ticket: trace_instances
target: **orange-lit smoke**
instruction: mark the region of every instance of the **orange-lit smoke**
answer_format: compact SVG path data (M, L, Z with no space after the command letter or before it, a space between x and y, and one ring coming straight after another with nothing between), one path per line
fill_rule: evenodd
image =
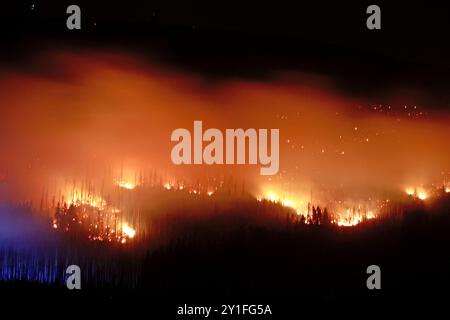
M38 199L46 185L57 189L86 177L99 183L105 175L113 176L117 185L126 189L134 189L139 171L156 169L164 178L190 181L216 176L231 176L247 181L247 187L257 195L274 188L289 205L294 206L292 198L299 199L295 206L304 206L310 197L326 198L337 192L336 197L365 196L371 192L381 193L404 189L405 184L420 185L438 181L450 172L450 117L448 113L435 114L431 111L422 117L409 117L406 108L419 115L417 107L410 105L394 114L387 114L391 107L386 100L383 107L386 112L376 112L373 102L353 99L334 89L332 80L311 75L286 76L274 73L273 79L264 81L236 80L211 81L207 78L162 66L150 65L126 54L106 55L102 53L43 53L33 63L31 70L3 70L0 74L0 97L2 104L0 111L0 172L2 199ZM205 128L280 128L280 171L276 177L261 177L257 166L174 166L170 158L171 143L170 134L176 128L192 128L193 120L202 120ZM392 95L393 108L403 108L400 97ZM426 110L428 101L417 101L420 110Z

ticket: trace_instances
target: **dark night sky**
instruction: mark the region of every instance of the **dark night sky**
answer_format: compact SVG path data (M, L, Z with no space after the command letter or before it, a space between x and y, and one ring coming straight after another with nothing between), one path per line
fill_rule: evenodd
M326 2L318 1L306 3L299 2L215 1L130 1L123 2L103 1L31 1L11 2L2 5L2 37L7 48L1 55L3 64L23 64L23 58L42 48L57 47L90 48L116 48L139 52L152 58L156 55L167 62L218 78L227 77L264 77L273 70L304 71L331 75L342 83L342 88L356 94L369 95L399 83L428 90L436 101L436 106L448 105L448 95L450 63L450 43L447 38L450 27L450 10L443 7L442 3L397 1L388 3L376 2L382 8L382 30L368 31L365 26L367 6L374 3L367 1ZM82 31L69 31L65 29L66 7L74 2L82 8Z

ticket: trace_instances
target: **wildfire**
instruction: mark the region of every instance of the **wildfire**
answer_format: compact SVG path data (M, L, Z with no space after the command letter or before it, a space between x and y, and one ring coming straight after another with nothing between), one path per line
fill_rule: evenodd
M366 218L369 219L373 219L377 216L376 215L373 211L369 210L366 215Z
M296 208L295 202L291 201L293 200L288 199L284 199L282 202L283 206L295 208L294 209Z
M127 237L131 239L132 237L133 239L136 234L136 230L130 227L127 223L123 223L122 226L122 231Z
M268 196L268 199L272 202L278 202L278 198L274 193L270 192Z
M68 188L68 189L61 193L61 203L65 202L69 205L81 206L82 205L90 206L97 209L102 210L106 207L107 203L101 196L96 195L91 192L82 192L77 188L71 188L73 189Z
M413 187L407 187L405 190L406 194L410 196L413 196L415 193L415 188Z
M165 185L164 183L164 187L166 190L170 190L174 187L169 183L166 183ZM182 189L183 188L179 189L182 190Z
M348 227L355 226L361 222L363 220L360 218L344 218L340 217L336 222L337 225L339 226Z
M305 201L292 197L283 197L272 191L266 193L266 196L259 196L257 197L258 201L262 201L262 199L265 199L275 203L281 203L284 207L288 207L294 209L298 215L304 214L305 210L306 211ZM303 205L305 208L302 208Z
M426 190L425 188L421 187L410 187L412 186L405 188L405 192L408 196L415 197L423 201L429 198L430 196L430 192L433 192L433 190Z
M417 193L417 197L421 200L426 200L428 197L427 193L424 191L420 191Z
M355 226L365 220L375 219L377 217L377 213L385 204L386 202L378 203L376 208L368 203L364 205L357 203L345 203L342 201L337 201L334 203L329 203L330 206L336 209L328 213L330 223L345 227ZM266 200L274 203L278 203L285 207L293 209L305 224L322 223L313 217L315 213L319 215L324 213L324 207L319 214L318 207L315 208L309 201L301 197L296 197L292 194L279 196L283 193L277 193L272 189L257 197L258 201ZM368 205L371 209L367 209Z
M136 188L136 184L131 182L125 181L117 181L117 185L121 188L129 190L132 190Z
M81 205L88 205L97 209L102 210L104 209L106 205L106 201L100 197L94 197L96 198L86 199L81 199L71 200L73 201L68 203L71 204L73 204L78 206Z
M348 208L344 210L338 210L337 214L333 214L334 218L332 222L339 226L346 227L350 227L355 226L361 223L361 222L377 218L378 215L377 211L371 210L363 209L359 205L358 208L353 207L353 209ZM383 207L383 203L380 207Z
M345 227L349 227L358 225L360 223L365 220L369 220L374 219L378 216L377 215L373 210L369 210L365 212L361 211L361 210L360 206L357 211L348 209L343 212L338 213L336 216L337 218L333 222L339 226Z
M87 238L92 241L103 241L125 243L136 236L136 230L127 223L123 221L123 217L118 215L122 211L91 191L82 192L73 186L70 192L64 193L61 199L61 203L51 209L55 212L51 225L55 231L60 230L66 232L73 232L82 235L87 235ZM132 190L137 185L123 181L119 182L115 181L115 184L128 190Z

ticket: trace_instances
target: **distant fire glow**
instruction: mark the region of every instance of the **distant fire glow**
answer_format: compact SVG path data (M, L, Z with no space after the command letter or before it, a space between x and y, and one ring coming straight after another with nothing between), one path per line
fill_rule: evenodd
M171 190L172 189L172 185L170 183L166 183L164 186L165 189L167 190ZM181 186L181 191L183 189Z
M76 233L81 237L87 236L89 240L94 241L117 242L124 244L129 240L136 236L137 231L124 221L124 217L121 210L109 203L99 195L95 195L93 190L82 190L75 186L68 188L68 193L62 193L57 203L49 204L46 202L41 204L47 207L42 209L55 214L50 224L55 231L61 230L66 233ZM123 188L128 190L132 190L135 188Z
M421 191L419 192L418 192L417 196L420 200L424 200L428 198L428 196L426 192L425 191Z
M323 75L275 73L263 81L252 79L224 79L211 84L203 78L176 68L165 68L128 54L45 52L29 70L11 68L0 71L0 83L9 90L0 91L0 137L4 137L0 145L0 201L7 203L30 203L48 222L48 227L55 232L78 232L91 240L127 243L138 240L142 233L139 221L150 221L156 212L142 213L156 202L162 210L180 198L213 204L224 202L234 193L284 209L299 223L310 224L330 223L339 226L354 226L380 217L390 200L422 201L428 204L443 193L449 193L450 165L450 113L433 111L433 101L423 98L411 102L407 91L394 88L383 99L356 97L345 93L334 80ZM170 140L171 132L177 128L187 128L200 118L211 128L280 128L280 165L278 174L269 178L260 176L256 166L174 165L169 157L173 146ZM155 195L164 192L174 197L161 204ZM414 90L414 96L429 97ZM55 68L62 71L55 76Z
M429 199L438 197L440 193L448 193L450 192L450 188L448 186L444 186L440 185L442 186L430 186L426 187L422 186L413 187L409 187L405 189L405 193L410 197L424 201Z
M136 231L127 224L125 222L122 226L122 231L125 235L131 239L132 237L133 239L136 234Z
M329 211L330 217L330 223L345 227L355 226L364 221L373 219L377 217L377 210L364 208L359 204L345 204L341 202L336 202L334 203L328 203L328 206L334 209ZM275 203L280 204L285 207L293 209L297 215L303 217L304 224L309 224L313 222L314 207L310 200L305 197L295 197L291 194L290 196L281 196L277 193L273 191L268 191L262 196L257 197L258 201L266 200ZM380 206L380 210L385 205L386 201L382 201ZM322 203L323 210L327 209L327 204Z
M407 187L405 191L407 195L411 196L415 194L415 189L412 187Z
M136 186L135 184L130 182L124 181L118 181L117 184L119 187L129 190L133 190Z

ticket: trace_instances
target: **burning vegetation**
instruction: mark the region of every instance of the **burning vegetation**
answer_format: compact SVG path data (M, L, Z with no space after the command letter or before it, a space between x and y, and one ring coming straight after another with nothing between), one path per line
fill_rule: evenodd
M141 286L163 291L177 286L180 258L191 273L203 275L211 259L217 268L242 269L242 279L259 272L267 277L277 270L284 282L299 281L314 275L327 283L324 269L345 254L368 258L358 245L367 243L374 254L382 256L378 248L369 246L381 237L388 249L402 234L398 225L405 224L433 226L447 225L450 167L448 114L435 114L426 110L427 101L410 104L394 96L379 102L356 100L345 96L325 79L307 83L309 75L298 75L298 79L278 75L266 82L229 80L215 85L189 74L139 62L127 55L46 53L61 70L66 81L54 81L52 74L35 74L11 70L0 73L0 84L10 89L0 92L5 107L0 108L0 201L3 210L29 221L43 223L37 237L44 236L49 242L38 250L16 240L24 236L26 222L10 228L9 219L1 220L2 236L8 240L0 244L0 281L24 280L57 285L68 262L80 265L90 286L134 287ZM206 164L176 166L170 159L172 144L170 138L174 129L190 127L195 119L202 119L208 128L279 128L279 162L274 176L261 176L256 165L210 166ZM267 262L280 259L290 272ZM321 271L304 261L317 261ZM314 251L332 252L329 258ZM393 238L384 240L387 229ZM20 230L12 236L6 229ZM46 71L46 62L36 61ZM23 86L28 88L27 96L23 94ZM268 287L279 291L275 283Z

